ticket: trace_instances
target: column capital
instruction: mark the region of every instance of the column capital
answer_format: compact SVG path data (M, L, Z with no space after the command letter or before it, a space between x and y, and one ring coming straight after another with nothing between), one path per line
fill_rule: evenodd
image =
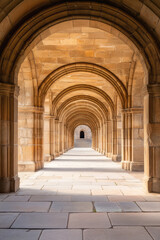
M55 116L50 114L44 114L44 118L47 119L55 119Z
M130 108L122 109L121 113L122 111L122 114L130 113L134 114L135 112L135 114L142 113L143 113L143 109L144 108L140 107L135 108L137 107L133 108Z
M28 106L19 106L18 109L19 112L23 112L27 113L25 112L35 113L39 113L43 114L44 112L44 108L42 107Z
M143 94L145 95L150 94L158 96L160 96L160 84L149 84L143 88Z
M19 87L16 85L5 83L0 83L0 95L4 95L16 97L18 98L19 94Z

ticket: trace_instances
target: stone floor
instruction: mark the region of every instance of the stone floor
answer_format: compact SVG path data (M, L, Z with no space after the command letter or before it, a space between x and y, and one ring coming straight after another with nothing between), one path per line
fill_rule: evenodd
M0 194L0 240L82 240L153 240L160 240L160 195L156 194L146 194L143 189L143 185L142 181L143 173L130 173L121 169L120 163L114 163L109 159L91 149L85 148L75 148L62 155L54 161L46 164L44 169L34 173L20 173L21 183L21 189L15 194Z

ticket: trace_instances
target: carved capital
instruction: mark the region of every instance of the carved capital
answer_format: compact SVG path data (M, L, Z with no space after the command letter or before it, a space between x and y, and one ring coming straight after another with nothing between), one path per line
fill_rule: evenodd
M160 84L150 84L146 86L145 86L143 90L143 94L145 95L152 94L150 95L160 96Z
M16 85L9 84L5 83L0 83L0 95L5 95L14 97L18 98L19 94L19 87Z

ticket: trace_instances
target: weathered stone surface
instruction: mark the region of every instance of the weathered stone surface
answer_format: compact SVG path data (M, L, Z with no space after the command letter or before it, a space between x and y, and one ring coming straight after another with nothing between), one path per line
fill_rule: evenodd
M50 212L92 212L93 210L93 206L91 202L53 202L50 209Z
M30 228L31 229L36 229L55 228L66 228L67 224L68 214L64 213L23 213L19 215L19 216L16 220L12 226L12 228L26 229Z
M103 213L72 213L69 215L69 219L68 228L109 228L111 227L107 214Z
M126 226L124 225L131 226L153 226L155 225L160 226L160 213L109 213L109 217L113 226Z
M44 202L46 203L42 202L0 202L0 212L46 212L48 211L51 204L52 203Z
M18 213L0 213L0 228L10 228L10 227L18 215Z
M26 240L38 240L41 233L41 231L39 230L21 230L7 229L3 230L5 229L0 229L0 239L3 240L23 240L21 239Z
M136 239L138 240L147 239L145 240L149 240L153 239L151 237L144 228L140 227L116 227L112 229L94 229L84 230L84 240L100 240L98 239L104 240L108 239L117 240L117 239L122 240L127 240L128 238L128 236L130 240L135 240L135 232L136 234Z
M74 230L67 229L63 230L44 230L41 235L40 240L59 240L57 239L66 240L82 240L82 230Z

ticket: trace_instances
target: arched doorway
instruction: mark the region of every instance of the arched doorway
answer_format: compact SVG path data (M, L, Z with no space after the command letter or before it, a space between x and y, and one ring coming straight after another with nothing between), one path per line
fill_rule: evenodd
M84 133L84 131L80 131L80 138L84 139L85 138Z
M90 128L91 127L89 127L85 125L80 125L76 127L74 131L74 147L78 147L78 148L82 147L87 148L91 148L92 146L92 132Z

